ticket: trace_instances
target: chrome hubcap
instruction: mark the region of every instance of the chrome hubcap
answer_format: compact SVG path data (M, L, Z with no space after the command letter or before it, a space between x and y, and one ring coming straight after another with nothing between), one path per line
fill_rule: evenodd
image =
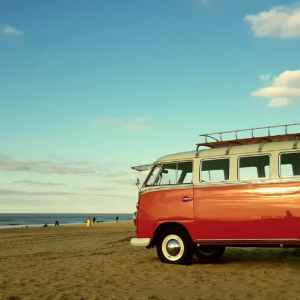
M173 239L172 239L167 243L166 250L170 255L175 256L179 254L181 248L180 244L177 240Z
M184 244L182 240L179 236L175 235L169 235L165 237L162 243L162 250L163 254L167 259L171 261L175 261L179 260L182 256L184 252Z

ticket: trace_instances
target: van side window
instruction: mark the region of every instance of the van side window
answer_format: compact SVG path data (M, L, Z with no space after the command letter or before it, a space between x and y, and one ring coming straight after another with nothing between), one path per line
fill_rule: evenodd
M221 158L219 159L211 159L203 160L201 161L200 174L200 178L201 182L214 182L230 180L229 179L230 158Z
M170 164L163 164L160 174L159 174L157 182L154 184L159 185L168 185L175 184L176 182L176 173L177 165L176 163L172 163Z
M300 176L300 152L292 152L288 153L281 153L280 156L280 177Z
M163 185L186 184L191 184L192 180L193 162L182 162L178 163L169 163L156 165L149 176L145 186L158 185Z
M177 184L188 184L192 183L192 177L193 167L193 163L191 162L185 162L181 163L178 163L177 172Z
M270 156L268 153L267 155L263 155L243 156L239 157L239 170L238 179L251 179L266 178L270 178Z

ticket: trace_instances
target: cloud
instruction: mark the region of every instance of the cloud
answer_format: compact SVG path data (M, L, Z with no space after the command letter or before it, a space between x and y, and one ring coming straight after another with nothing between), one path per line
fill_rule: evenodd
M271 76L266 74L261 74L263 75L259 75L261 76L259 77L261 81L265 83L270 81Z
M270 107L277 107L292 106L292 100L291 100L287 98L275 98L271 100L268 105Z
M84 161L70 161L66 162L60 164L62 165L66 165L68 166L73 165L86 166L91 165L91 163Z
M118 118L112 117L110 118L103 118L96 121L96 123L106 126L108 126L110 130L127 131L149 131L154 129L154 127L150 126L145 126L149 123L154 119L151 117L144 117L124 118Z
M86 190L99 191L103 192L104 191L115 191L120 190L124 191L124 187L122 186L105 186L101 187L92 187L80 188Z
M53 196L70 195L77 195L77 193L61 192L55 192L51 191L43 192L36 192L20 191L4 189L0 189L0 195L15 195L32 196ZM80 195L85 195L83 194L82 194Z
M252 96L269 98L273 98L269 104L270 107L279 106L292 106L292 99L300 98L300 70L289 71L289 70L280 74L278 77L274 77L271 86L264 88L260 89L257 91L251 93Z
M16 36L20 36L23 35L23 31L17 30L14 28L8 25L2 28L0 26L0 33L4 35Z
M53 174L66 175L64 174L80 175L97 177L105 180L109 178L123 178L129 175L132 175L132 171L130 168L132 164L126 163L115 162L95 163L83 161L69 161L59 162L46 159L39 159L17 160L12 159L11 156L0 154L0 171L21 172L26 172L44 174ZM62 183L58 183L24 180L10 182L12 184L17 184L40 185L48 186L61 185L65 185ZM76 168L72 166L76 164Z
M281 38L291 38L300 36L300 6L294 6L280 6L274 7L270 10L261 12L256 15L246 15L244 19L247 22L251 23L251 28L254 33L254 36L258 37Z
M96 176L106 178L119 177L123 177L129 175L133 174L132 173L131 171L126 172L122 171L118 171L114 169L109 172L100 172L94 175Z
M0 155L0 170L5 171L24 171L45 174L90 174L95 172L92 167L87 168L79 167L73 167L51 164L50 160L44 159L17 160L11 159L11 157L6 155Z
M49 186L56 186L67 185L63 183L59 183L43 182L27 180L21 180L19 181L14 181L9 184L25 184L32 185Z

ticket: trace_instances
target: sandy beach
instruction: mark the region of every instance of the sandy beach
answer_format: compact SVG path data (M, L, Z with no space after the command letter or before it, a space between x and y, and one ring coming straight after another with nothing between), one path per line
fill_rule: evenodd
M97 224L89 228L82 225L41 228L12 229L0 230L0 299L10 300L17 299L62 299L205 299L300 299L300 250L294 249L227 248L225 253L221 260L215 263L200 261L194 257L189 266L182 266L162 264L157 256L155 248L150 250L130 246L130 239L135 236L135 226L131 223Z

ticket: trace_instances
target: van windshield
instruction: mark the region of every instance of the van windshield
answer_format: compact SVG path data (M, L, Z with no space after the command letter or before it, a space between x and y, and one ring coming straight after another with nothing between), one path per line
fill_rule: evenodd
M152 185L154 185L154 183L159 171L161 168L161 164L157 165L156 165L151 172L146 183L147 186Z

